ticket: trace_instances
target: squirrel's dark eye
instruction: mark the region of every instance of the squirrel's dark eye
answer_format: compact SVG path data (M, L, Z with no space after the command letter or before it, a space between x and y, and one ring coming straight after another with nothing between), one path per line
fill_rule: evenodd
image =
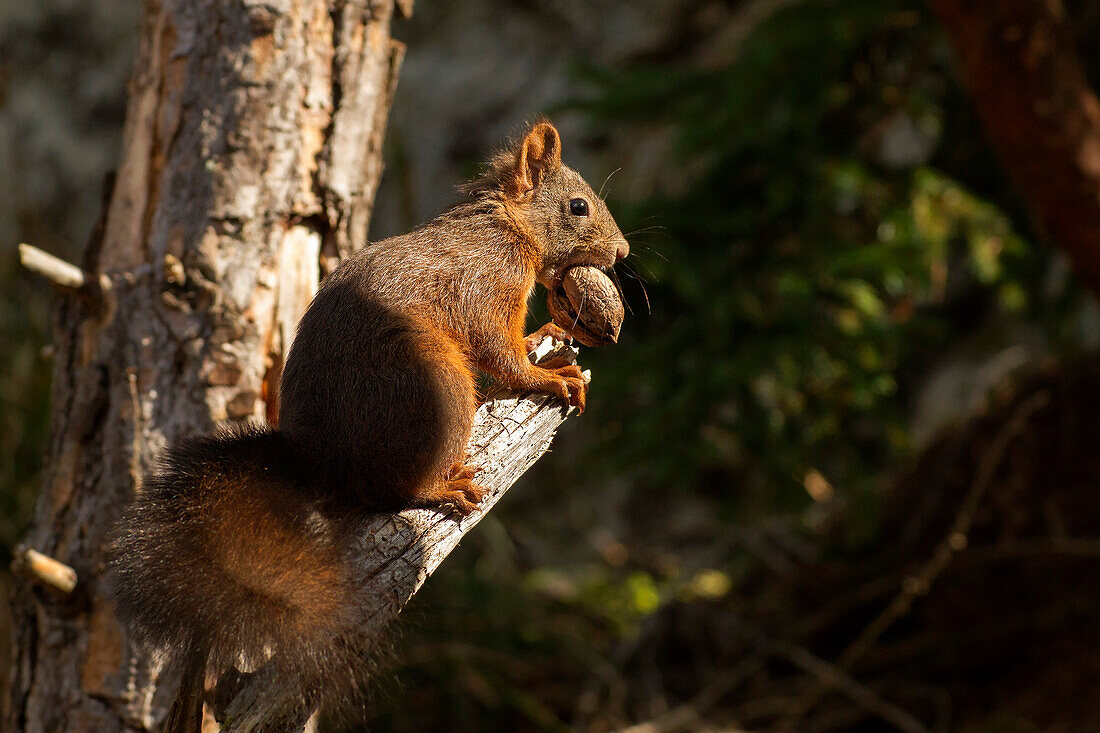
M587 216L589 212L587 202L581 198L574 198L569 203L571 214L577 216Z

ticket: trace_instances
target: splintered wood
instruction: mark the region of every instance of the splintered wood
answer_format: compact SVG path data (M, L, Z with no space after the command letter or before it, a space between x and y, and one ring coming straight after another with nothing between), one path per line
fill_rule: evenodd
M486 515L505 493L549 448L557 428L573 408L548 395L514 393L500 389L491 392L477 412L468 449L469 464L483 469L474 480L488 491L473 513L465 517L432 509L407 510L394 515L381 515L367 523L360 534L362 566L378 590L379 610L365 615L380 626L394 616L466 534ZM531 357L537 362L567 357L569 363L576 363L577 349L562 345L555 346L548 337Z

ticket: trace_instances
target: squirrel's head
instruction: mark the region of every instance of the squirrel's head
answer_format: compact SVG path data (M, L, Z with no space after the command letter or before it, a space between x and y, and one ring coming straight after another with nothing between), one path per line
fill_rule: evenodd
M559 285L566 270L574 266L592 266L610 268L629 254L629 246L603 201L580 175L562 163L560 136L553 125L544 121L535 124L513 150L501 155L494 163L497 181L501 187L509 213L518 220L536 244L541 260L536 279L547 288Z

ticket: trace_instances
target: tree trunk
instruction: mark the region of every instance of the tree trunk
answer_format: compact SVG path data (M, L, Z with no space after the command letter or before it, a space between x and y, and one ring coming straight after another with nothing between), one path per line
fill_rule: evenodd
M109 530L154 455L168 443L209 430L216 421L262 418L271 412L273 389L294 328L321 275L365 240L381 166L380 148L403 47L389 36L394 0L147 0L125 126L121 160L103 220L85 255L83 286L64 297L58 312L51 440L46 453L43 487L28 545L29 574L45 579L50 557L76 570L76 585L70 593L23 581L14 595L15 663L11 693L4 712L8 729L34 732L147 730L162 717L173 687L156 664L126 642L99 581Z
M953 44L961 74L991 144L1031 212L1039 231L1067 252L1080 278L1095 292L1100 293L1100 101L1090 87L1077 54L1063 6L1056 0L929 0Z

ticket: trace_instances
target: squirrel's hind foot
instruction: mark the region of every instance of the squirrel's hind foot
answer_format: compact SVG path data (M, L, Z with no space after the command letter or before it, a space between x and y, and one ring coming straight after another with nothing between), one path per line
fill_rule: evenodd
M418 506L434 508L447 507L463 516L467 516L475 510L487 492L485 488L473 482L472 478L483 470L479 467L471 466L464 463L456 463L449 470L443 479L433 486L427 495L422 496Z
M469 465L462 462L454 464L449 470L445 478L446 482L464 479L471 479L484 470L482 467Z
M484 497L487 492L485 488L472 482L469 478L457 478L444 482L444 488L439 497L439 504L452 507L455 511L463 516L467 516L473 512Z

